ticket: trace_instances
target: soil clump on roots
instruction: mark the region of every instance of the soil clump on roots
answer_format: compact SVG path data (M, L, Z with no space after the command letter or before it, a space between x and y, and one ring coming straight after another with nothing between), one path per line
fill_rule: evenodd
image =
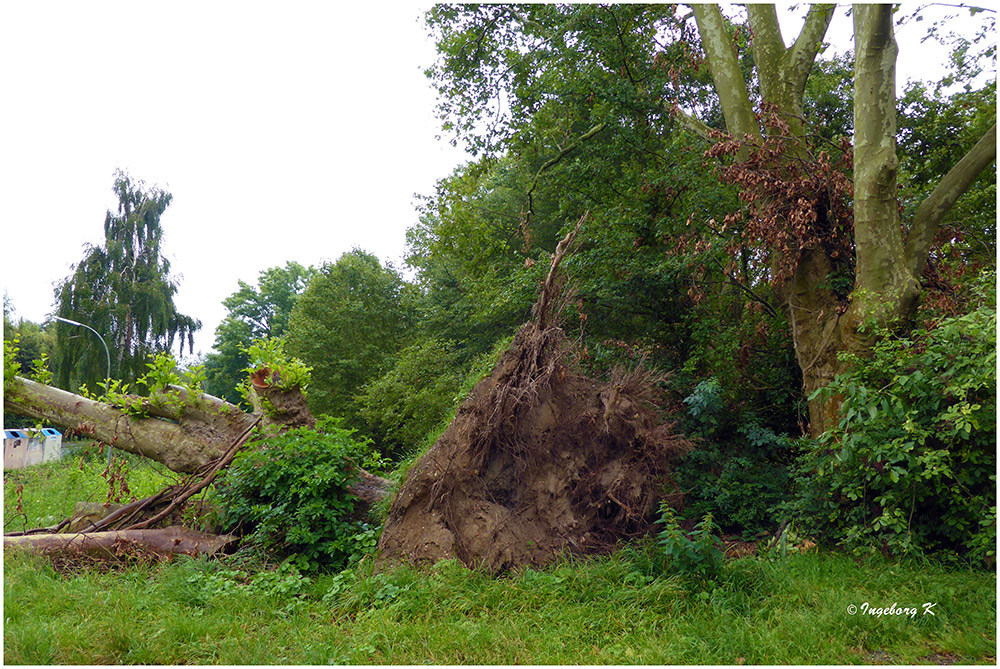
M670 460L689 451L693 445L660 418L655 406L657 376L642 370L615 370L605 383L578 374L567 365L572 346L554 319L559 288L555 271L580 225L558 245L535 311L535 320L523 325L490 374L476 385L442 436L412 468L390 508L379 545L381 563L409 562L423 563L456 558L468 566L497 573L523 566L545 564L566 553L585 554L610 550L620 541L648 533L658 502L676 489L670 478Z

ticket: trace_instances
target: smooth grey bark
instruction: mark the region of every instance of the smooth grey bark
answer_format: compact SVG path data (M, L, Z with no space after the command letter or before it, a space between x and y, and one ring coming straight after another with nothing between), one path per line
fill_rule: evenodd
M856 259L855 298L863 312L863 318L874 317L886 324L896 321L915 306L919 291L917 279L908 271L904 262L904 243L900 225L897 194L896 111L895 66L898 51L894 36L891 5L855 5L854 10L855 47L854 167L855 175L854 214Z
M745 135L759 136L760 130L749 97L736 52L718 5L704 4L696 4L692 7L715 87L726 122L727 128L732 135L741 138Z
M995 126L948 174L917 211L905 241L898 212L897 187L895 62L898 54L893 32L892 5L854 5L855 45L855 244L856 250L855 287L846 310L835 295L823 288L832 265L819 251L806 250L790 281L776 288L790 322L806 395L827 384L844 369L836 354L843 351L862 352L872 344L858 332L860 324L872 318L891 326L913 313L919 297L919 278L941 219L996 156ZM762 99L775 106L794 131L802 134L803 91L833 14L834 5L811 5L800 34L790 47L785 47L774 6L753 4L746 6L753 34L752 47ZM691 5L729 133L737 138L761 135L733 44L717 5ZM836 423L839 403L835 398L828 402L809 401L811 430L815 436ZM683 124L697 131L696 124Z
M222 455L233 440L250 425L254 417L221 400L203 395L204 404L190 407L190 412L159 406L150 411L162 414L143 418L132 416L109 404L96 401L17 376L5 390L4 397L6 410L92 435L97 439L114 447L161 462L174 472L190 473Z

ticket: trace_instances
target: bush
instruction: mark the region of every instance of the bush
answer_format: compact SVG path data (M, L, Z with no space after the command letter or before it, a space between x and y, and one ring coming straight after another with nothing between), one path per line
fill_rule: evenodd
M700 517L710 513L722 527L730 531L740 531L747 539L761 532L771 532L778 523L780 505L787 500L792 481L788 466L792 461L790 445L791 439L759 425L751 411L738 412L727 410L721 385L714 378L699 383L683 402L687 409L687 432L701 439L699 446L674 467L675 478L685 493L685 513L690 517Z
M869 359L849 358L854 370L838 377L823 393L842 395L841 422L806 450L802 464L805 477L799 507L817 535L851 546L874 546L900 554L942 550L956 551L975 561L992 563L996 532L996 314L995 305L943 321L932 331L919 330L904 339L883 334Z
M379 457L368 440L355 437L354 431L342 428L340 419L321 418L314 429L300 428L256 442L236 456L218 483L219 498L224 510L225 521L232 527L240 526L245 532L244 543L281 557L289 556L302 570L339 569L375 548L378 530L356 514L356 498L346 489L355 479L355 466L370 467Z
M456 396L461 380L457 354L453 344L432 339L404 349L400 354L395 366L386 374L365 386L357 401L360 407L359 414L370 428L371 432L384 446L385 451L400 454L410 452L422 446L428 432L441 422L448 412L461 398Z

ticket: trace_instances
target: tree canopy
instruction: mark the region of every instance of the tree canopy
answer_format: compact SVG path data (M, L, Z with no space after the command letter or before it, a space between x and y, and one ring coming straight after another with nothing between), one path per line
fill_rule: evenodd
M256 287L239 279L239 289L222 302L228 313L216 329L214 351L205 356L206 390L235 404L241 401L237 388L243 379L249 361L246 350L254 340L284 336L288 329L288 323L294 306L316 272L312 267L307 268L296 262L290 261L283 267L274 267L260 271Z
M787 46L773 5L747 5L745 18L728 18L716 4L686 7L633 5L587 6L446 5L428 12L428 26L438 42L439 59L428 73L438 89L443 126L484 156L483 169L508 159L507 175L522 170L519 204L522 238L541 244L583 208L608 207L595 212L587 234L599 240L620 220L633 227L636 250L665 229L642 221L657 204L662 220L672 203L675 226L668 234L673 244L694 249L699 261L684 253L696 278L736 285L751 302L788 320L814 435L832 425L837 402L817 400L815 393L843 369L838 355L871 347L861 325L872 317L887 325L905 323L920 303L921 281L944 217L981 175L990 173L995 155L995 130L989 114L990 92L977 96L978 109L965 114L971 143L953 143L938 154L930 188L909 190L919 200L906 221L899 218L895 201L900 159L896 146L895 44L891 6L855 7L854 89L846 86L847 60L817 64L835 6L810 5L800 32ZM684 201L685 186L713 176L737 187L741 202L732 202L733 190L698 187L694 198ZM699 141L712 143L708 161L683 163L683 150L705 152ZM721 266L709 275L704 260ZM704 291L692 286L693 300Z
M376 257L358 249L342 255L336 262L323 264L293 307L288 322L287 351L313 368L308 398L312 412L352 419L355 414L355 396L364 384L388 368L403 345L415 318L415 306L401 276L390 266L383 266Z
M176 343L182 352L185 341L193 352L193 336L201 321L178 312L173 301L179 283L170 273L170 264L162 252L163 229L159 220L173 199L171 194L155 186L149 187L120 170L115 173L114 191L119 200L117 212L108 211L105 220L103 245L86 245L83 259L73 267L73 274L56 287L56 316L90 326L104 338L110 352L111 370L106 369L105 351L93 334L75 325L59 322L56 329L57 342L58 384L65 389L85 383L91 387L108 376L131 382L145 372L149 354L170 350Z

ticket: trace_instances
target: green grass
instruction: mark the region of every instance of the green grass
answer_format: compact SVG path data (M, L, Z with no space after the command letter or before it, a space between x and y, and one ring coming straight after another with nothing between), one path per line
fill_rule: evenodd
M448 561L422 569L403 567L375 574L369 562L341 574L305 578L287 566L275 572L241 556L219 561L179 558L168 564L140 565L116 572L57 572L47 560L19 551L4 551L4 662L10 664L804 664L934 663L942 659L963 663L995 663L996 644L996 573L918 561L860 560L844 553L791 553L785 559L747 558L729 562L716 583L697 587L678 576L656 576L645 548L628 546L609 557L563 561L547 569L494 578ZM24 485L20 498L30 525L68 512L76 500L104 501L103 459L92 456L5 474L5 509L9 521L15 481ZM128 477L136 495L151 494L169 480L156 470L135 461ZM869 608L918 607L917 617L877 616L849 612L868 603ZM935 603L934 615L922 615L923 602Z
M869 663L878 658L895 663L929 663L937 653L966 664L995 662L995 574L923 564L871 561L860 563L843 554L794 554L779 562L753 558L730 562L719 583L711 590L692 589L678 577L645 578L637 568L636 552L626 549L611 557L566 563L499 579L446 562L428 569L400 568L375 575L363 567L339 577L304 579L291 571L261 586L262 578L208 561L187 559L115 573L58 574L45 560L17 551L4 555L4 655L6 663L49 664L327 664L836 664ZM848 612L848 606L919 606L925 601L935 603L935 615L878 617Z
M78 443L63 444L64 454L63 459L16 470L4 471L4 531L9 532L54 525L72 514L75 504L82 501L104 503L108 498L109 483L101 474L107 469L107 456ZM115 466L121 465L131 493L125 501L150 496L178 480L178 475L147 459L120 451L114 451Z

